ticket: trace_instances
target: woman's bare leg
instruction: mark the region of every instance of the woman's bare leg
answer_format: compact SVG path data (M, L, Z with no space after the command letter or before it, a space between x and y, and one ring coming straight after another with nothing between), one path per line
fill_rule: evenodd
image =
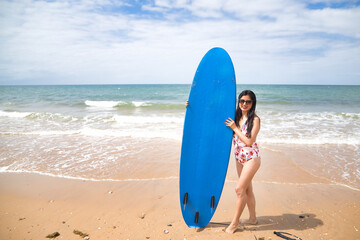
M233 219L231 223L227 229L226 228L226 232L230 233L234 233L238 227L239 223L239 219L243 211L248 199L247 192L248 189L255 174L259 168L260 166L260 158L255 158L250 161L246 162L243 166L241 171L240 176L235 189L237 196L235 214ZM251 207L256 206L251 203L250 204ZM250 200L252 201L253 196L250 196ZM251 194L252 191L249 193ZM252 190L252 186L251 189Z
M243 165L236 160L235 159L236 163L236 166L238 178L240 177L243 167Z
M255 198L253 190L252 181L251 181L246 191L247 197L247 201L246 203L248 207L249 213L249 219L247 220L241 220L240 224L257 224L257 221L255 209L256 209L255 206L256 205ZM236 161L236 165L238 177L240 177L243 167L243 165L239 163L239 162L235 160Z
M255 197L253 190L252 181L251 181L246 191L247 198L247 202L246 202L248 207L249 213L249 219L247 220L243 220L239 223L244 224L257 224L257 221L255 208L256 204Z

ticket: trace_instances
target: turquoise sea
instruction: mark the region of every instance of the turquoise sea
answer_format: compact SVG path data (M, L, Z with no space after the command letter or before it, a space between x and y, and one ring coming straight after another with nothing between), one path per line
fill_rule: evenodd
M97 180L106 179L118 180L118 176L110 171L117 163L118 159L130 159L133 152L132 146L143 141L181 141L185 109L184 105L190 90L190 85L61 85L59 86L0 86L0 172L31 172L66 177ZM315 162L313 167L301 159L293 159L295 164L313 174L329 179L335 183L343 184L360 190L360 86L253 85L237 85L238 93L245 89L252 89L257 95L257 113L261 119L261 131L258 137L259 146L275 149L281 149L285 146L296 151L307 151L320 160ZM115 139L119 141L117 145L111 144Z

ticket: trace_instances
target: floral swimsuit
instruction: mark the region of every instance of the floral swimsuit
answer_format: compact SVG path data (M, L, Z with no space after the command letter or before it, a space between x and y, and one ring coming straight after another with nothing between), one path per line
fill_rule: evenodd
M241 141L236 134L234 134L233 139L234 148L235 158L239 163L243 164L246 162L258 157L260 159L260 155L258 146L256 142L255 142L249 147L247 147L245 143L241 142ZM247 130L247 122L245 122L241 127L240 129L243 134L247 137L248 137Z

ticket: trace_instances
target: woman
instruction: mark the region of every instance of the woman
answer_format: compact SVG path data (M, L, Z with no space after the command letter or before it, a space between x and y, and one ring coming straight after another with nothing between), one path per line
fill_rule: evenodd
M255 210L255 197L253 192L252 179L259 168L261 163L259 151L256 141L257 134L259 133L260 127L260 118L255 114L256 102L256 97L254 93L248 89L240 93L238 104L235 114L235 122L230 118L226 120L225 125L231 128L234 132L233 140L237 171L239 178L237 182L235 190L237 196L235 214L231 224L224 230L228 233L234 233L239 228L241 224L257 224L257 220ZM247 204L249 211L249 219L242 221L239 220L246 204Z

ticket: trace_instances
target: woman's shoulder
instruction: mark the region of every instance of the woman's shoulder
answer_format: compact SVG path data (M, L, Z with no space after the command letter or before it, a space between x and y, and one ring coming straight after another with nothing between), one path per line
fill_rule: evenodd
M256 121L260 122L260 117L257 115L254 116L254 121Z

